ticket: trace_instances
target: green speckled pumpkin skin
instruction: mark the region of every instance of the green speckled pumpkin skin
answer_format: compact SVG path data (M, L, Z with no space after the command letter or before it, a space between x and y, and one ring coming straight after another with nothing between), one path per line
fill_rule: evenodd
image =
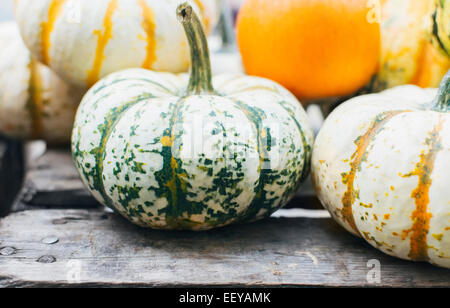
M187 85L187 77L135 69L112 74L94 86L83 99L78 112L73 133L73 157L84 183L101 203L116 210L135 224L154 228L203 230L226 225L234 222L251 221L266 217L282 206L286 204L308 172L313 137L304 111L299 103L289 92L273 82L259 78L244 76L217 76L213 82L217 94L181 96ZM200 134L195 123L200 123ZM202 146L193 146L199 142L203 142Z
M95 198L105 205L116 210L135 224L151 228L204 230L239 222L252 221L266 217L288 202L309 172L313 137L305 112L293 95L276 83L262 78L224 75L212 78L207 42L200 21L191 7L186 3L177 7L177 15L185 29L191 50L192 66L190 76L155 72L139 69L133 69L115 73L98 82L85 96L78 110L72 137L73 158L83 181Z

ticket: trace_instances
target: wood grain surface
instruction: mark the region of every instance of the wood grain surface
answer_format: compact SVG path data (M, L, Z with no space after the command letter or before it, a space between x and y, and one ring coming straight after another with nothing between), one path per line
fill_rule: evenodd
M99 210L34 210L15 213L0 221L0 287L67 286L274 286L372 286L395 287L442 287L450 285L450 271L424 264L413 263L392 258L381 253L361 240L347 233L330 219L292 218L274 218L247 225L237 225L203 233L158 231L143 229L132 225L117 215ZM367 279L370 269L367 262L374 259L381 263L380 283L371 283Z

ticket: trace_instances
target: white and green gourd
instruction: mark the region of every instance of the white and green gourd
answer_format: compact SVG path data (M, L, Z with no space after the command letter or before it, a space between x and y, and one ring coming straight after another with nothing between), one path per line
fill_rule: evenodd
M192 64L190 76L159 73L141 69L132 69L111 74L96 84L85 96L77 113L72 140L73 158L83 181L98 201L117 211L132 222L141 226L162 229L181 229L204 230L239 222L254 221L268 216L288 202L308 174L313 140L306 113L293 95L276 83L265 79L241 75L237 76L222 75L212 78L207 42L199 20L189 4L181 4L176 11L186 32L191 50Z
M449 17L450 11L450 0L423 0L419 1L403 0L382 0L381 5L381 48L380 69L374 81L372 90L379 91L401 85L412 84L425 88L438 87L441 80L450 68L450 58L449 31L450 21Z
M47 67L34 60L22 40L17 25L12 22L0 23L0 134L19 139L43 139L52 144L69 144L76 109L84 93L81 89L68 85Z
M442 81L439 91L432 89L422 89L411 85L397 87L387 91L355 98L338 107L327 119L317 138L313 152L312 165L313 178L319 198L335 219L348 231L365 239L375 247L390 255L409 260L424 261L450 269L450 71Z
M436 10L433 16L433 39L436 45L440 46L444 54L450 57L450 0L435 0L436 6Z
M141 68L178 73L187 71L189 67L189 48L183 30L173 13L181 0L31 0L16 0L15 13L24 41L36 59L47 65L64 79L73 84L89 87L108 74L127 68ZM218 20L217 0L188 0L201 17L202 23L209 32Z

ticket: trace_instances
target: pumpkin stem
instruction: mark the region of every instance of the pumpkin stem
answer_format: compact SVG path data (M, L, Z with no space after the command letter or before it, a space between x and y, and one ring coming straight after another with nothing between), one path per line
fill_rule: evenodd
M191 6L187 3L183 3L178 6L177 11L177 15L179 20L182 24L186 33L190 47L191 59L191 69L190 78L187 90L187 94L213 93L211 65L207 41L201 22Z
M446 112L450 112L450 70L449 70L443 79L440 85L438 92L438 94L434 102L434 107L437 111Z

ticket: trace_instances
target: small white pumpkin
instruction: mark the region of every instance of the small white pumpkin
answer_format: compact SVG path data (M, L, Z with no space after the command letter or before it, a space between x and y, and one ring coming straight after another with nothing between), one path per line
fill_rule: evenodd
M69 86L45 66L32 59L30 53L22 41L17 25L12 22L0 23L0 134L21 139L42 139L54 144L69 143L75 112L84 92L77 88Z
M82 86L91 86L105 75L127 68L141 68L172 72L185 72L189 67L189 48L182 28L172 14L181 0L79 0L75 1L63 0L16 0L16 16L25 42L36 58L51 68L67 81ZM202 16L203 23L209 31L216 21L216 0L188 0Z
M436 100L436 90L430 89L423 90L415 86L402 86L377 94L368 95L355 98L338 107L327 119L317 138L313 152L312 165L313 177L319 198L332 215L341 225L354 234L364 237L370 244L388 254L405 259L419 261L427 261L450 269L450 71L443 81Z
M239 222L252 221L266 217L287 203L308 174L313 136L304 110L294 96L275 82L257 77L220 75L212 78L207 43L198 19L190 6L183 3L177 11L184 26L191 47L192 67L189 82L187 76L133 69L111 74L91 88L84 98L77 113L72 140L73 157L82 179L95 198L105 205L115 209L132 222L142 226L165 229L183 229L204 230Z

